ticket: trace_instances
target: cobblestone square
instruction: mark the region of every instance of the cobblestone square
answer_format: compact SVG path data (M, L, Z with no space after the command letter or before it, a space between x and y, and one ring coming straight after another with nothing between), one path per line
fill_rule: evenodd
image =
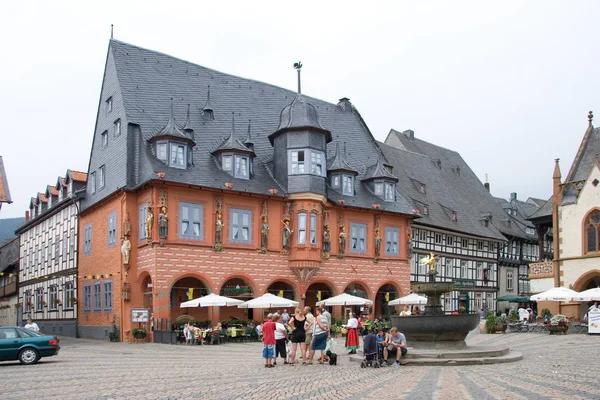
M0 363L1 386L0 399L238 399L479 399L598 399L597 373L600 369L599 352L600 337L581 335L555 336L527 333L490 335L476 335L467 342L472 345L507 344L513 349L523 353L524 359L520 362L492 365L444 367L403 366L399 368L361 369L358 362L350 362L340 338L336 350L339 355L338 365L291 366L278 364L275 368L265 369L261 357L262 344L258 343L228 343L216 346L198 346L116 343L67 338L62 338L62 349L57 357L45 358L35 366L22 366L17 363Z

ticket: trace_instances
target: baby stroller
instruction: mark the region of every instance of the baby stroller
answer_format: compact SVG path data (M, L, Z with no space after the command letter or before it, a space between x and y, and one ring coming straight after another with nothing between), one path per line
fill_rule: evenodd
M361 364L361 368L372 367L377 368L381 368L382 359L380 353L378 349L379 347L377 342L376 335L371 331L363 338L363 348L364 358Z

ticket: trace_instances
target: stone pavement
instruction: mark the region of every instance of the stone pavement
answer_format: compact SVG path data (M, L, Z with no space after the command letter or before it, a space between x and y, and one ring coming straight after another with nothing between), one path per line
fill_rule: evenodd
M33 366L22 366L17 363L0 362L0 399L216 399L478 399L599 399L600 386L597 382L600 369L600 337L581 335L553 336L531 333L511 333L491 335L475 335L467 342L472 345L505 344L525 355L522 361L499 365L410 367L374 369L361 369L358 362L350 362L340 340L336 350L339 355L338 366L321 365L303 366L280 365L265 370L261 356L262 345L258 343L229 343L217 346L198 346L115 343L79 339L63 338L61 353L56 357L50 357Z

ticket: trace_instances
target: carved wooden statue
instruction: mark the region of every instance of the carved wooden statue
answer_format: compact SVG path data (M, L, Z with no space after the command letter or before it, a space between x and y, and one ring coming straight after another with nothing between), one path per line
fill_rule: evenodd
M261 232L261 250L266 250L268 246L268 239L269 227L267 221L267 216L263 215L262 219Z
M129 264L131 247L131 243L127 237L124 237L122 241L121 251L123 258L123 262L124 266L128 266Z
M159 238L162 239L166 239L168 236L168 217L167 210L165 206L160 207L160 214L159 212L158 220Z
M217 214L217 219L215 225L215 240L216 244L222 244L223 226L224 226L222 218L222 215L219 211Z
M375 232L375 258L380 257L380 251L382 239L380 235L380 231L378 228Z
M323 238L323 257L327 259L330 257L331 245L331 233L328 225L324 225Z
M285 219L282 221L284 226L282 234L282 241L283 247L282 254L288 254L289 252L291 241L291 237L294 231L290 229L289 224L290 223L289 219Z
M343 225L339 227L340 231L338 241L339 246L338 253L341 255L345 254L346 242L346 238L345 225L344 227Z
M152 209L151 207L147 207L147 215L146 219L145 228L146 238L149 240L153 239L152 238L152 234L154 218Z

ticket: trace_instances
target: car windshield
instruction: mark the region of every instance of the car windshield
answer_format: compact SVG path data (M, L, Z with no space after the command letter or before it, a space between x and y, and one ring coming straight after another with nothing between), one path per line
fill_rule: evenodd
M32 337L45 336L45 335L25 329L18 329L18 331L21 337L23 338L28 337Z

